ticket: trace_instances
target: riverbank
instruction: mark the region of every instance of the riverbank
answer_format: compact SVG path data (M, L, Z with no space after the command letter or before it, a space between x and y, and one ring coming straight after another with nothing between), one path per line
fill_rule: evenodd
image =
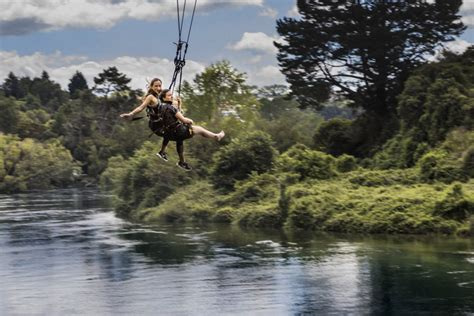
M309 230L361 233L428 234L432 233L451 234L466 236L474 234L474 180L447 184L439 182L431 183L419 183L416 169L378 171L360 170L344 173L329 179L299 181L295 176L278 176L270 174L254 175L248 180L237 183L234 191L228 194L220 194L209 182L199 181L177 190L156 207L130 210L129 216L135 220L146 222L164 221L169 222L224 222L249 227L284 227Z

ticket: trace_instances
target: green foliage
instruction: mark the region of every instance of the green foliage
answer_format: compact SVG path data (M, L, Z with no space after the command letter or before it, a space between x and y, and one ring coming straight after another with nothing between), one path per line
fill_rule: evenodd
M281 213L279 209L278 204L274 203L254 203L252 204L246 205L245 211L242 214L237 221L238 224L245 227L267 227L274 228L281 227L282 223L284 219L281 217Z
M401 122L401 129L398 134L387 142L374 158L374 166L385 169L392 168L402 168L413 167L421 157L433 149L440 146L449 153L449 159L459 160L461 154L467 149L466 143L472 144L474 137L471 131L474 125L474 104L472 96L473 91L474 67L472 63L474 48L469 48L463 55L449 55L442 61L435 63L431 63L419 68L407 81L404 89L398 98L398 112Z
M195 221L208 221L212 215L219 221L224 221L228 216L221 212L219 213L215 212L216 208L215 203L215 197L216 193L211 184L205 181L198 181L189 185L178 188L161 202L158 207L146 208L134 213L133 217L153 221L162 220L170 222Z
M470 178L474 178L474 146L471 146L465 153L463 159L463 164L462 168L466 175L470 177Z
M439 203L438 198L439 194L437 190L442 190L448 187L443 185L439 189L427 184L414 186L401 184L380 186L356 186L343 180L331 180L317 182L312 186L302 184L291 187L288 192L290 199L289 221L288 225L301 228L347 232L382 233L427 233L431 232L446 233L453 233L461 226L460 222L449 219L445 219L433 211ZM467 187L472 191L472 184Z
M369 187L379 187L395 185L399 184L406 185L414 184L419 182L419 177L417 171L414 169L393 169L389 170L362 170L348 174L347 178L349 182L357 185Z
M124 202L123 211L126 212L133 208L143 208L155 206L179 188L190 183L194 176L193 172L188 173L179 171L175 165L171 163L165 163L154 155L158 147L150 142L145 142L141 148L135 152L133 156L126 160L119 156L109 159L109 168L101 175L101 184L114 193ZM170 155L170 159L175 159L175 155Z
M22 87L20 83L20 80L11 72L9 72L8 77L7 77L2 85L2 90L3 90L6 97L10 97L11 96L15 98L19 98L24 97L26 93Z
M429 150L429 145L424 142L416 141L413 136L410 136L411 132L406 134L398 134L394 137L385 143L381 151L377 152L374 156L372 164L374 166L381 169L404 168L412 167L420 158L423 155Z
M71 97L72 98L78 98L79 96L79 92L82 90L88 90L89 88L86 80L82 73L78 71L76 71L76 73L71 77L70 82L68 85L68 90Z
M441 150L435 150L426 154L420 159L418 164L420 172L420 179L426 182L441 181L446 183L450 183L454 181L461 180L459 181L466 180L466 175L459 164L449 158L448 152Z
M0 134L0 192L11 192L24 191L34 189L44 189L64 186L74 182L74 173L78 173L78 166L73 160L69 152L57 141L46 143L39 143L32 139L25 139L21 140L17 137Z
M211 172L211 178L216 188L223 191L231 191L234 187L235 182L239 180L243 180L249 177L252 172L263 173L271 169L276 153L269 135L259 131L255 131L244 134L240 137L233 139L231 143L220 150L214 157L214 165Z
M186 115L192 118L196 121L213 121L218 119L227 113L231 115L234 113L245 120L246 113L256 105L257 101L250 88L246 83L246 75L233 68L229 62L224 60L211 65L195 77L192 84L188 82L184 83L182 89L183 98L185 102Z
M330 0L314 1L298 0L297 5L300 16L296 18L284 18L277 21L277 31L285 39L284 43L276 43L279 52L277 57L292 90L302 103L311 106L318 106L322 94L318 89L325 87L334 88L368 112L377 117L384 113L395 114L395 100L410 72L425 61L429 55L434 53L439 44L453 39L466 28L459 20L458 13L462 0L428 2L420 1L415 4L389 1L334 1ZM334 73L333 69L344 69L344 71Z
M294 144L300 143L310 147L312 144L312 135L316 129L322 122L322 118L317 113L312 110L302 110L295 108L291 108L287 110L283 110L277 115L273 113L273 118L269 120L265 119L258 120L255 124L257 129L268 133L271 137L276 147L280 152L284 152Z
M340 118L335 118L324 122L320 125L313 137L314 144L316 148L332 155L338 156L345 153L352 153L354 145L352 125L352 121Z
M454 184L441 201L438 201L435 205L433 214L438 215L445 218L454 219L460 221L467 219L470 215L474 213L474 201L470 201L464 194L461 184Z
M356 159L352 156L344 154L343 154L336 159L336 167L337 171L342 172L349 172L354 170L357 168L357 164Z
M300 180L309 179L327 179L336 175L335 166L335 158L319 151L311 150L305 146L300 144L297 144L278 157L277 162L277 171L285 173L294 173L299 175Z
M108 98L109 94L113 92L118 92L118 93L131 90L131 89L127 84L132 80L124 74L120 73L116 67L110 67L103 70L103 72L98 74L98 77L94 77L94 81L95 85L93 89L100 94L101 94Z
M0 95L0 132L12 134L16 133L18 129L18 124L20 113L20 108L17 102L12 98L8 98Z
M224 204L236 206L245 203L258 203L266 200L275 201L279 198L280 188L280 180L274 175L267 173L262 174L252 173L250 177L247 179L236 183L234 191L227 195L227 196L224 200Z

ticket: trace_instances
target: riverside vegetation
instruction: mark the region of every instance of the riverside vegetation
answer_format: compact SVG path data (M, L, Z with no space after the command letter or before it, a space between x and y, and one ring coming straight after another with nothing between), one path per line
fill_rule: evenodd
M102 188L113 193L117 210L122 216L139 221L198 222L220 222L252 227L276 227L344 232L421 234L432 233L474 235L474 47L459 55L447 53L438 61L416 65L398 84L400 91L385 104L383 110L375 110L346 95L330 93L323 89L303 101L304 95L293 96L285 86L253 87L246 84L245 76L225 61L212 64L190 82L185 82L182 89L186 115L193 118L197 124L225 130L226 136L221 144L192 139L185 143L188 160L194 168L192 172L181 172L172 162L178 158L169 148L170 160L167 164L153 155L159 150L159 139L149 137L146 120L135 122L120 121L117 115L136 106L141 92L128 88L129 79L112 66L94 79L96 85L91 89L79 71L71 79L68 92L64 91L44 72L41 78L17 78L12 72L4 82L0 98L0 145L0 191L7 192L62 186L78 182L87 184L99 182ZM317 99L314 107L306 105Z

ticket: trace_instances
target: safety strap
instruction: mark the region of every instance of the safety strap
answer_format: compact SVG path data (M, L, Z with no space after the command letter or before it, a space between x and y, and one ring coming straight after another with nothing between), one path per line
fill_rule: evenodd
M184 5L181 13L180 11L179 4L179 0L177 0L178 31L179 38L177 43L173 43L177 46L176 54L174 59L175 69L171 81L169 88L171 90L174 92L178 78L179 78L179 82L177 87L179 96L181 91L182 77L182 72L186 62L185 58L186 56L190 36L194 18L196 8L197 0L194 1L194 6L192 14L186 41L182 41L182 34L186 4L186 0L184 1Z

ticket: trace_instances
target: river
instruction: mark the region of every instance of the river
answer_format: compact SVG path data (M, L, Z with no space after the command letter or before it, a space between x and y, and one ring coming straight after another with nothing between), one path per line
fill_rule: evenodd
M277 231L245 230L232 226L200 226L192 224L165 224L147 225L132 223L116 217L105 195L93 189L66 189L0 196L0 315L297 315L301 314L334 315L409 315L454 314L465 315L474 313L474 239L461 239L438 236L421 237L342 235Z

